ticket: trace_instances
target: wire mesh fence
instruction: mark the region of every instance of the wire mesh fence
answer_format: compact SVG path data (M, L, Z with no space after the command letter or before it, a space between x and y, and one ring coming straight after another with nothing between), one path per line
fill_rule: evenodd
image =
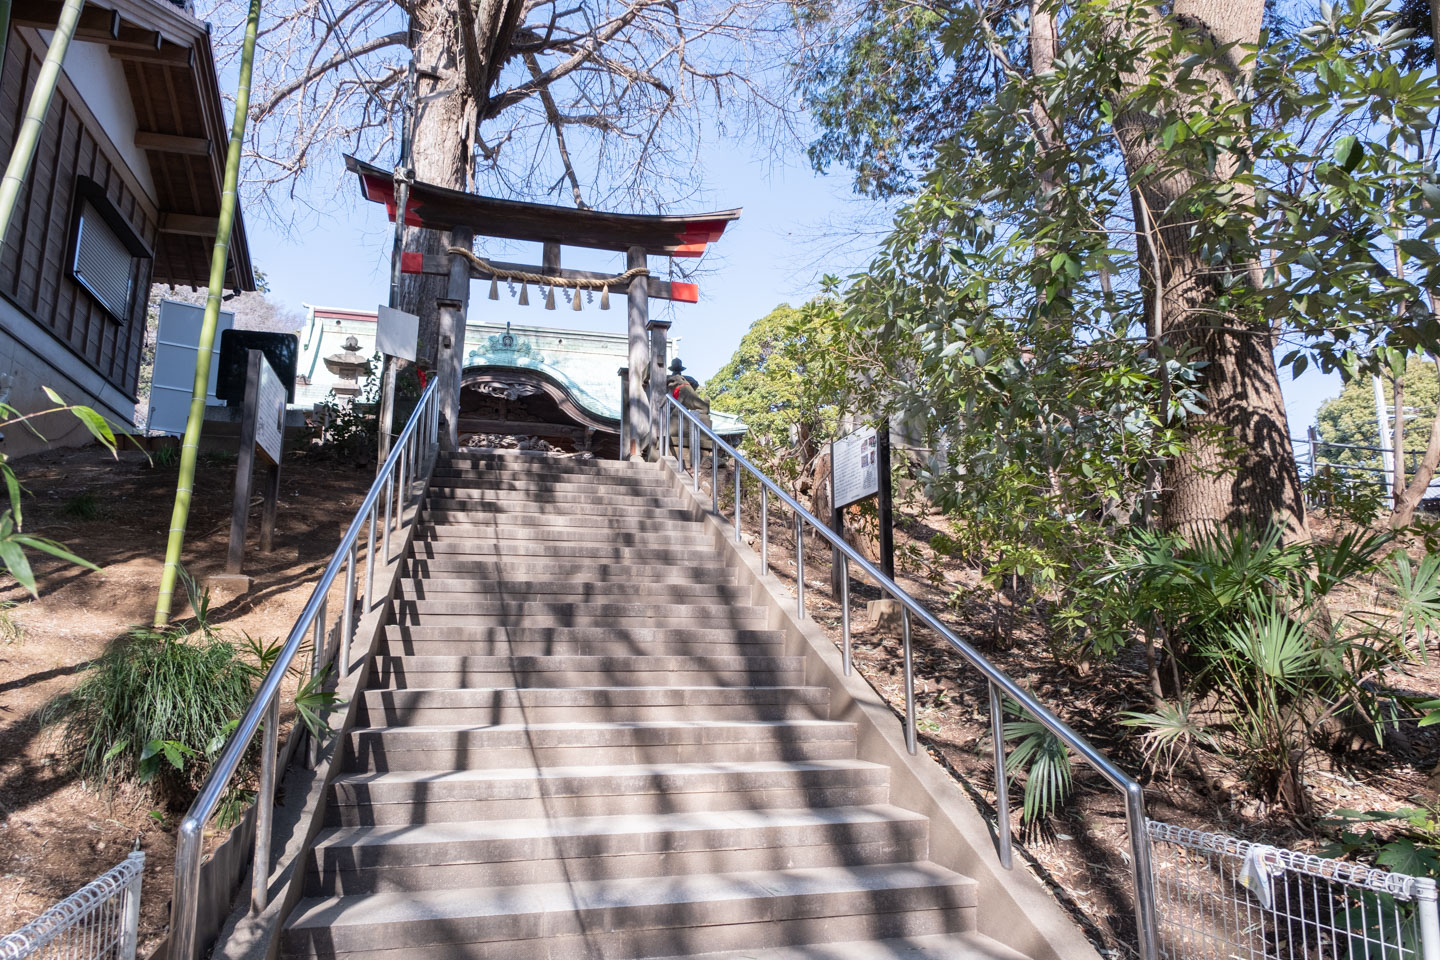
M1165 960L1440 960L1440 926L1436 912L1436 885L1434 881L1170 825L1149 820L1161 956Z
M141 885L145 854L137 850L115 867L47 910L41 916L13 933L0 938L0 960L67 958L71 960L133 960L136 954Z

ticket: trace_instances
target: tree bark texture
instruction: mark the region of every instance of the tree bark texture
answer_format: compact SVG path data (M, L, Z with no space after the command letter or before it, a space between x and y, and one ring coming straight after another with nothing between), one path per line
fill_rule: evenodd
M1176 201L1195 185L1198 175L1227 180L1239 172L1236 160L1222 158L1213 171L1188 171L1166 162L1155 117L1138 109L1117 117L1116 128L1139 209L1134 214L1141 241L1142 281L1154 310L1152 335L1176 353L1193 352L1193 358L1206 364L1200 372L1205 411L1188 419L1186 451L1166 463L1162 472L1161 518L1166 528L1189 535L1247 523L1258 528L1273 521L1282 525L1288 543L1308 537L1302 494L1275 360L1273 331L1262 318L1218 313L1214 306L1220 293L1219 274L1225 269L1196 252L1188 214L1176 210ZM1172 11L1177 28L1207 33L1217 46L1258 42L1264 0L1177 0ZM1211 96L1234 102L1240 52L1232 52L1203 69L1206 91L1194 97L1197 112ZM1255 288L1263 281L1258 262L1236 262L1228 265ZM1142 62L1131 82L1140 83L1153 63Z
M479 138L479 124L520 18L524 4L513 0L415 0L412 15L412 50L417 68L416 112L412 153L417 180L460 191L474 188L474 157ZM438 339L438 299L446 297L447 277L406 274L402 289L403 308L420 316L418 362L434 368ZM406 251L441 255L449 245L448 235L439 231L413 230L407 232Z

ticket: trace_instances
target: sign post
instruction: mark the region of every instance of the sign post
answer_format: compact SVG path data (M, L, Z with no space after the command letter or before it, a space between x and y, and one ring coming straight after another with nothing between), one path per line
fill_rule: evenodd
M242 576L253 468L257 449L268 466L264 489L260 549L267 553L272 550L280 484L280 462L282 454L287 391L282 381L260 350L248 350L248 363L228 554L225 571L227 578L238 578Z

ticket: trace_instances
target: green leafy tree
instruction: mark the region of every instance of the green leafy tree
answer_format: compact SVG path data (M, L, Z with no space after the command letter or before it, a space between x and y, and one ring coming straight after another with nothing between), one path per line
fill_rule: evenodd
M1368 377L1346 383L1339 395L1323 403L1317 412L1316 421L1321 440L1327 443L1378 447L1379 437L1373 383ZM1406 429L1405 448L1411 462L1423 455L1426 448L1426 428L1435 416L1437 399L1440 395L1440 382L1433 361L1414 355L1407 360L1403 401L1406 408L1408 425L1420 429ZM1379 452L1321 447L1319 453L1320 461L1380 468L1381 460ZM1389 379L1382 377L1381 384L1387 406L1393 405L1393 388Z
M1031 2L946 8L924 26L944 61L924 90L887 90L876 60L885 18L814 5L802 23L818 35L801 64L810 99L842 112L820 112L826 155L855 168L861 189L870 189L882 153L927 163L878 258L845 291L840 317L869 366L851 370L851 385L926 428L930 447L945 454L934 476L958 504L1024 516L1032 545L1118 501L1181 532L1280 520L1290 541L1306 539L1305 520L1273 350L1280 337L1296 346L1282 358L1297 374L1312 364L1358 376L1400 354L1436 349L1439 330L1423 293L1440 279L1440 257L1430 239L1440 194L1421 136L1440 102L1433 72L1398 67L1409 40L1380 6L1355 0L1330 7L1303 29L1262 30L1264 3ZM938 98L945 86L959 87L929 143L906 142L926 131L892 115L897 105ZM904 3L885 5L892 21L907 17ZM896 84L915 80L901 67Z
M701 387L701 393L715 409L739 415L750 428L750 437L776 443L787 443L791 429L812 411L805 411L804 361L796 347L794 331L801 313L787 304L782 304L753 323L729 361Z
M700 390L714 409L739 415L750 429L745 438L745 452L763 468L792 484L802 475L819 449L819 442L831 434L841 398L840 384L830 375L836 366L831 352L838 347L832 306L815 302L796 309L784 303L752 324L732 357Z

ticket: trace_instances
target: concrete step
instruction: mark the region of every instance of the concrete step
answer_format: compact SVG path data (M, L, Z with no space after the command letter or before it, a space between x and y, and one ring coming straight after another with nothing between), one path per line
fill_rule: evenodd
M332 785L326 820L329 826L426 823L550 816L557 817L597 815L614 811L617 804L631 814L657 814L669 812L868 805L888 802L889 769L883 765L850 759L567 766L405 771L341 775Z
M784 637L782 631L759 629L732 630L689 627L572 627L476 626L446 618L450 625L387 625L383 653L393 656L641 656L662 655L685 656L771 656L779 654Z
M788 944L961 932L974 929L975 882L929 862L906 864L820 868L570 882L509 887L469 887L301 900L282 932L281 955L288 957L377 957L394 950L414 958L462 957L533 960L560 956L638 958L726 949L748 949Z
M685 656L607 656L585 655L533 656L383 656L378 657L368 685L375 689L486 687L569 687L697 685L737 687L798 685L804 681L804 660L799 657Z
M461 486L432 483L428 491L429 497L436 500L518 502L541 504L576 504L634 505L656 507L680 507L686 504L685 500L670 487L639 487L588 482L570 484L547 484L547 488L539 488L535 483L524 489L513 489L501 482L484 486Z
M703 719L732 720L824 719L828 716L829 690L823 687L724 687L702 686L632 687L511 687L491 687L366 690L356 722L370 727L403 725L547 723L573 721L623 722Z
M579 543L530 542L526 540L447 539L418 542L412 546L412 556L422 559L444 558L465 559L515 559L534 558L603 561L627 563L713 566L721 561L718 552L714 547L620 547L603 544Z
M401 578L399 596L405 599L467 600L498 599L513 601L579 602L613 600L617 598L648 602L675 603L701 602L735 604L749 604L754 590L731 583L584 582L580 581L521 579L492 580L469 577L429 577Z
M421 523L437 525L467 525L479 527L530 527L565 526L582 523L593 529L651 531L677 524L679 532L692 533L703 529L699 512L686 509L666 509L597 507L592 511L555 510L547 512L536 511L534 504L525 504L530 510L504 510L488 503L484 506L471 506L460 509L434 508L428 505L421 512Z
M674 485L664 474L647 472L630 475L579 476L539 471L508 471L501 469L438 466L432 474L431 489L453 489L528 492L581 492L594 489L598 492L633 492L639 495L669 496L676 492Z
M347 735L345 769L352 772L431 771L508 768L531 765L609 765L850 759L854 757L856 732L853 724L815 719L763 721L692 720L449 725L355 728Z
M702 531L671 530L666 523L652 529L628 531L592 528L580 521L573 526L539 525L519 525L515 526L459 523L432 524L423 522L417 529L417 538L422 541L454 541L458 540L486 542L515 541L527 543L548 543L556 553L565 553L571 545L646 548L692 549L709 549L713 554L715 547L713 536Z
M463 450L440 455L436 462L436 468L486 468L497 469L513 474L533 471L554 475L659 476L659 467L655 464L595 459L582 461L568 458L560 458L537 453L501 450Z
M394 605L398 622L408 625L445 625L447 621L462 617L467 625L478 626L545 627L684 627L702 624L710 628L764 628L770 615L764 608L722 604L690 604L582 602L578 603L483 600L397 600Z
M975 931L957 933L875 940L787 945L757 950L751 949L711 953L688 954L656 960L1029 960L1024 955Z
M557 582L608 583L648 582L653 583L733 583L736 578L735 569L719 565L694 565L587 562L583 560L526 558L508 559L467 559L460 556L443 555L432 558L412 558L407 561L409 575L417 577L435 576L443 578L466 577L493 581L544 578Z
M535 506L548 505L564 511L585 512L598 507L629 509L638 508L663 509L689 509L689 503L673 492L644 492L632 489L618 488L619 492L604 493L597 490L590 484L578 484L574 490L556 491L517 491L430 487L427 502L450 509L466 509L485 503L528 506L533 510Z
M329 896L428 890L479 884L489 887L745 871L904 863L927 858L927 818L891 805L819 808L710 811L465 821L444 823L330 828L316 839L304 892L305 896Z

